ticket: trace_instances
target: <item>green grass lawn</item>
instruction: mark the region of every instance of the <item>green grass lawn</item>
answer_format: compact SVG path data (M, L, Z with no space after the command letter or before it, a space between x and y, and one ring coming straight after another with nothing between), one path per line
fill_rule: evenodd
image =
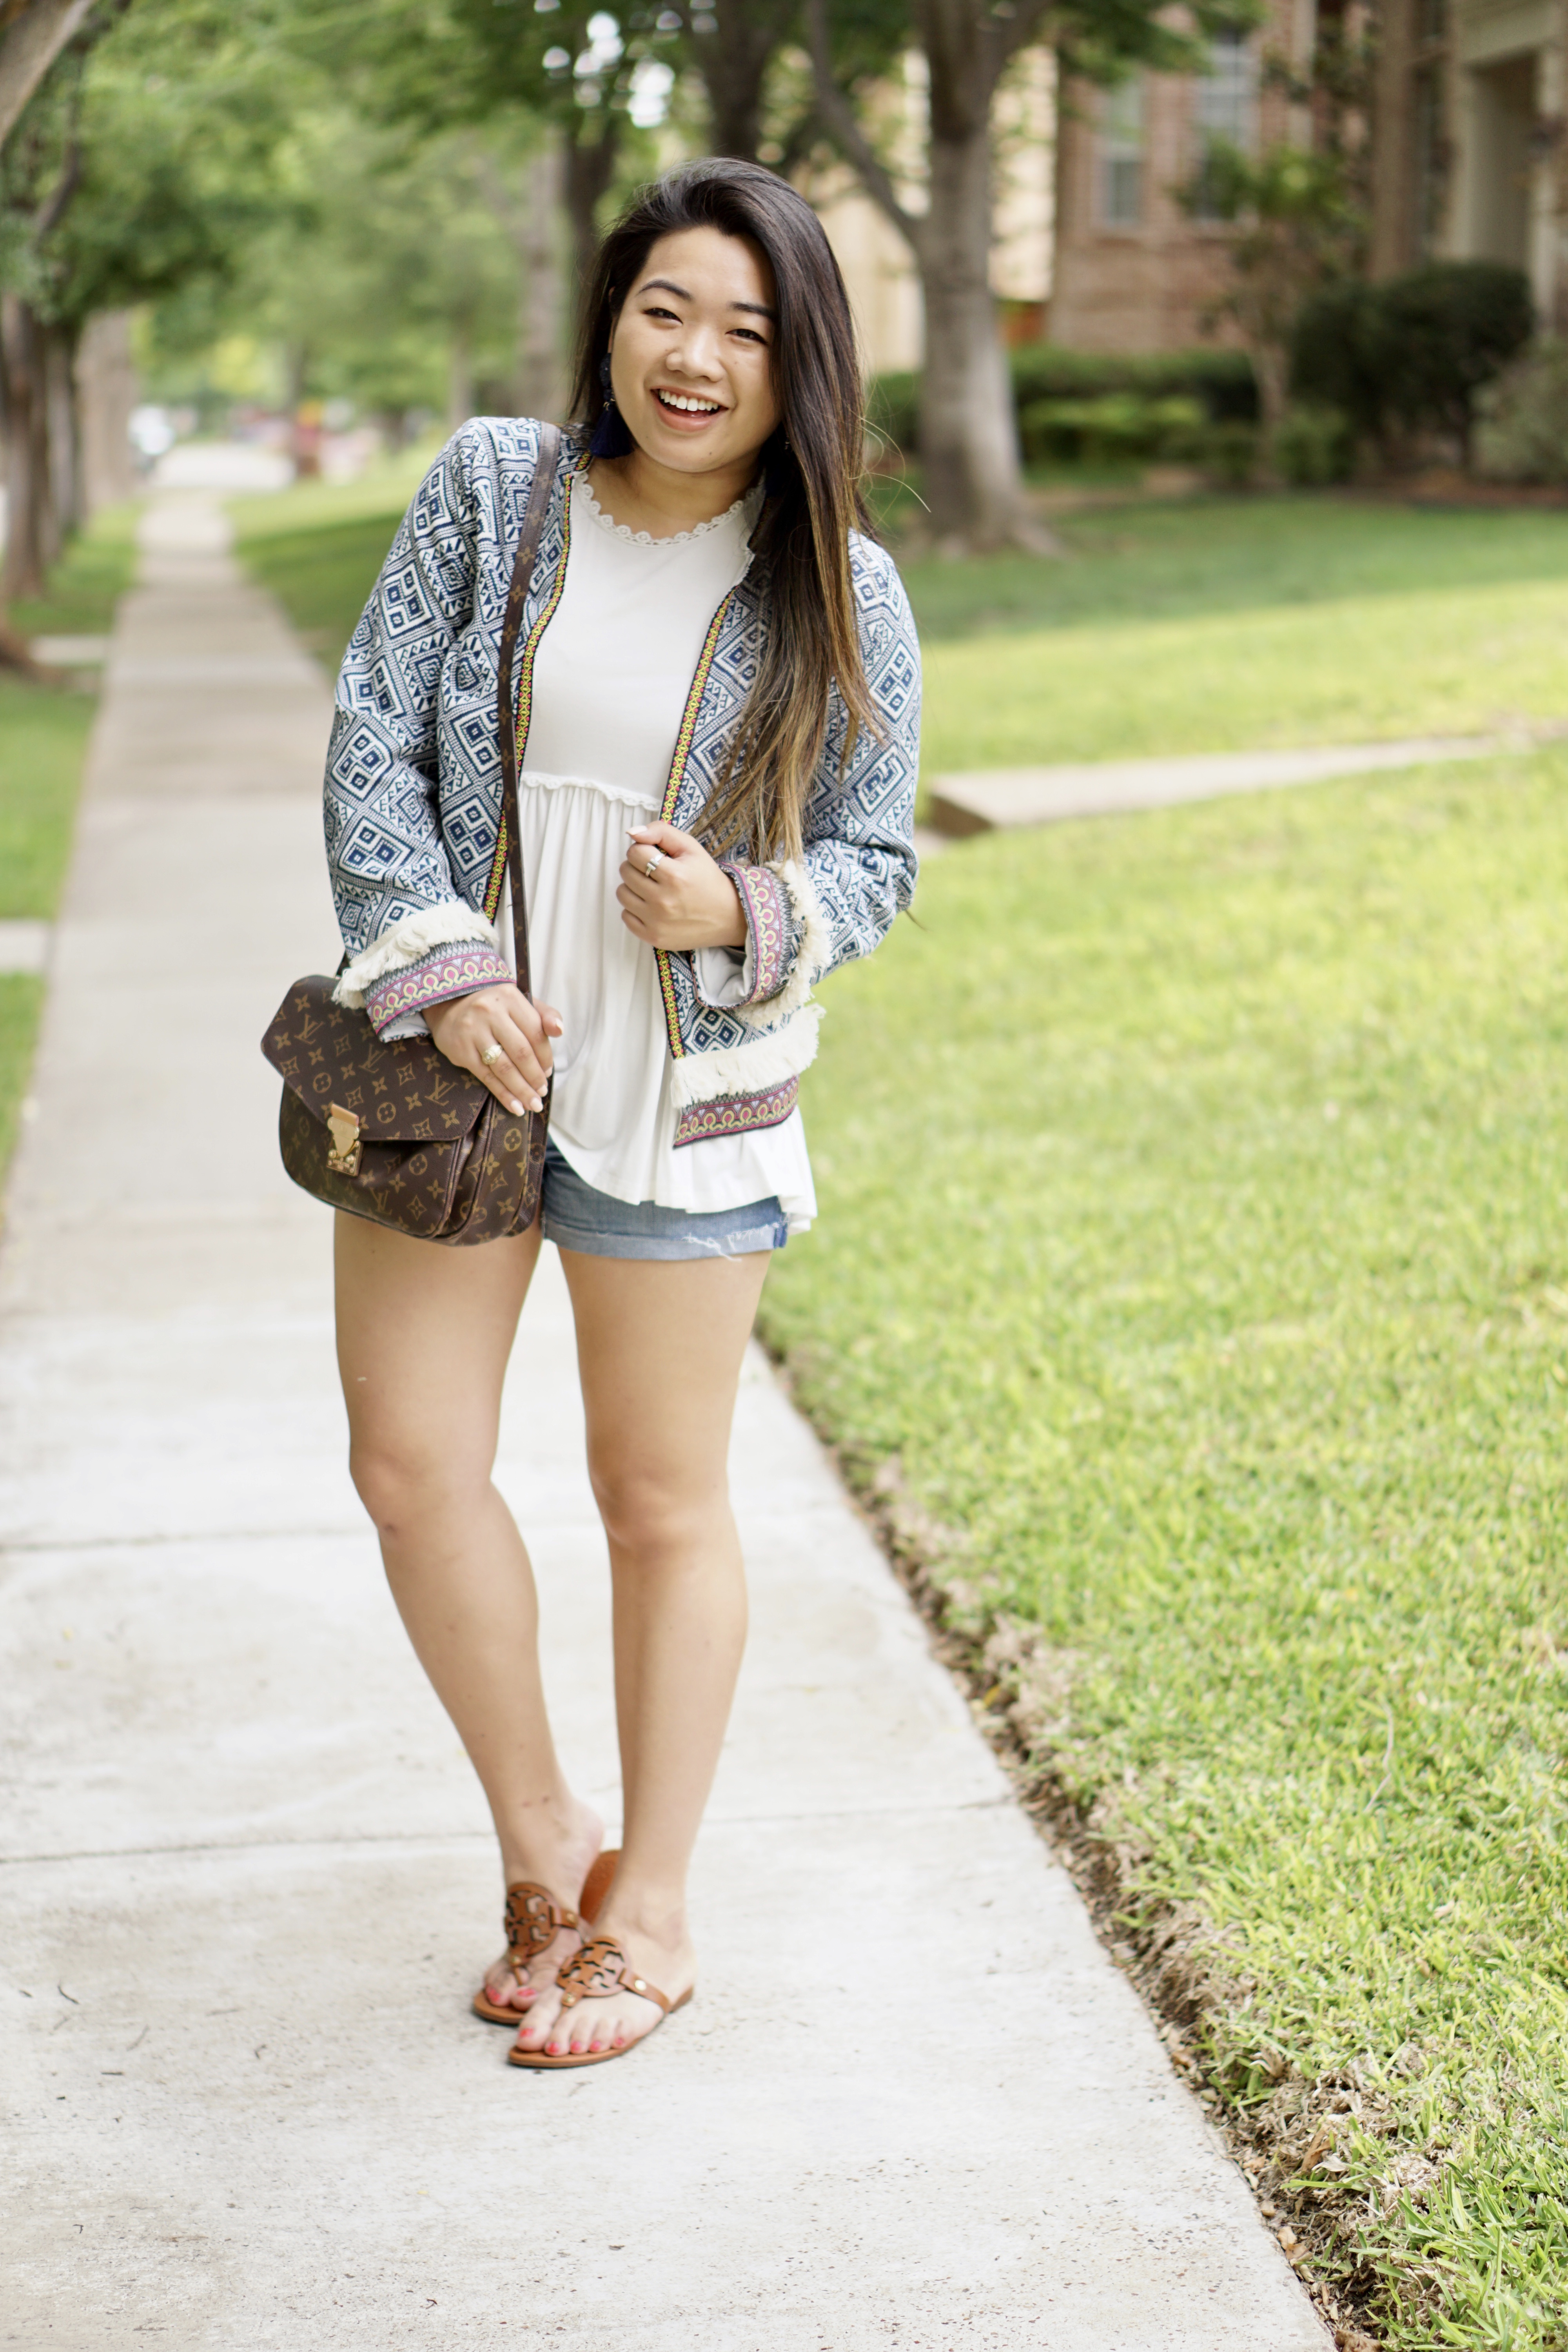
M1127 502L1071 514L1058 524L1067 560L910 561L904 572L925 646L925 772L1492 730L1568 719L1568 514L1436 510L1331 498L1204 499ZM312 486L232 505L243 556L329 668L335 668L427 451L350 487Z
M68 858L94 698L72 687L43 687L0 674L0 919L51 919L55 912ZM51 578L45 597L14 604L10 618L24 634L104 635L133 571L134 506L105 510L70 548ZM18 1106L26 1084L42 998L41 984L32 977L0 975L0 1176L14 1143Z
M935 1570L1046 1767L1131 1863L1127 1911L1150 1922L1194 1917L1217 1933L1206 2033L1210 2077L1244 2126L1299 2157L1324 2117L1312 2165L1274 2200L1328 2277L1370 2288L1389 2346L1561 2348L1568 2298L1568 753L965 843L928 866L914 924L826 984L823 1051L805 1094L823 1220L769 1281L764 1325L814 1415L868 1486L879 1475L938 1528Z
M241 558L256 578L279 598L297 631L327 669L335 672L405 508L434 454L433 446L420 446L376 467L353 484L307 482L281 493L234 499L228 509Z
M1209 499L1107 507L1064 518L1058 526L1068 560L920 561L905 572L924 641L927 688L926 773L994 766L1469 731L1568 719L1568 514L1429 510L1337 499Z

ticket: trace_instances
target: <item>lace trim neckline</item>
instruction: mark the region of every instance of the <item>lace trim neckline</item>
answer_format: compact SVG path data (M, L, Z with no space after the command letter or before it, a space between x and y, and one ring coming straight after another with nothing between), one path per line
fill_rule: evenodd
M714 533L744 518L758 500L757 485L742 493L722 514L679 532L657 536L646 530L634 531L629 525L616 522L597 502L585 471L576 474L575 482L594 520L605 530L639 545L665 547L689 543Z

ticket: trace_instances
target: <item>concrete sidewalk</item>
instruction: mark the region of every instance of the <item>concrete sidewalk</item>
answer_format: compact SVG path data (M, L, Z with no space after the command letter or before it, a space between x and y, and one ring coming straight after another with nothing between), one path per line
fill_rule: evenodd
M743 1388L733 1460L756 1602L753 1640L696 1878L699 2001L625 2063L557 2079L507 2068L504 2038L467 2013L475 1974L496 1949L500 1890L479 1790L405 1645L347 1475L330 1324L328 1215L286 1185L274 1145L275 1087L255 1044L289 979L335 956L315 805L329 697L268 600L237 580L216 511L195 498L148 516L143 573L116 631L0 1280L5 1574L0 1608L12 1795L1 1878L9 2168L0 2343L68 2352L124 2347L445 2347L545 2340L577 2352L1321 2352L1328 2338L1140 2007L1022 1814L878 1551L759 1356ZM500 1475L536 1552L563 1752L586 1793L614 1805L605 1562L583 1469L569 1318L548 1251L514 1358Z
M1356 776L1404 772L1428 765L1524 753L1562 737L1563 729L1555 724L1503 734L1075 763L940 775L931 779L927 802L927 822L936 835L955 838L999 829L1031 828L1079 816L1130 813L1239 794L1250 794Z

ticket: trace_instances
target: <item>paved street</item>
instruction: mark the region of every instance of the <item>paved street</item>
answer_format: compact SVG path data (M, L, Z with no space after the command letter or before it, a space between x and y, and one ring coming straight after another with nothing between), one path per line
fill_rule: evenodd
M316 815L329 693L268 601L237 575L217 507L195 491L166 497L145 520L143 575L115 630L68 900L52 946L52 1004L0 1263L0 1657L10 1795L0 1876L7 2169L0 2343L29 2352L550 2345L582 2352L1322 2352L1328 2338L1139 2005L1026 1822L875 1546L759 1355L743 1387L733 1466L754 1586L754 1637L694 1885L702 1977L696 2003L626 2062L569 2077L521 2074L466 2004L497 1938L500 1891L479 1790L406 1647L346 1472L330 1326L328 1217L281 1176L273 1137L277 1090L256 1044L288 981L337 955ZM614 1806L605 1554L585 1480L564 1289L548 1251L513 1360L500 1475L536 1552L563 1752L587 1794Z

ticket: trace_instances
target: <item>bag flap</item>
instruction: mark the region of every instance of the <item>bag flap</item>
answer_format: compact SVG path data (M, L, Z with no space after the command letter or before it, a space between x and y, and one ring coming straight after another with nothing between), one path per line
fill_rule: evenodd
M325 1126L333 1108L357 1118L365 1143L455 1143L468 1134L491 1096L479 1080L454 1067L426 1036L384 1043L379 1039L366 1013L332 1003L333 979L313 974L293 983L262 1040L262 1051L292 1093Z

